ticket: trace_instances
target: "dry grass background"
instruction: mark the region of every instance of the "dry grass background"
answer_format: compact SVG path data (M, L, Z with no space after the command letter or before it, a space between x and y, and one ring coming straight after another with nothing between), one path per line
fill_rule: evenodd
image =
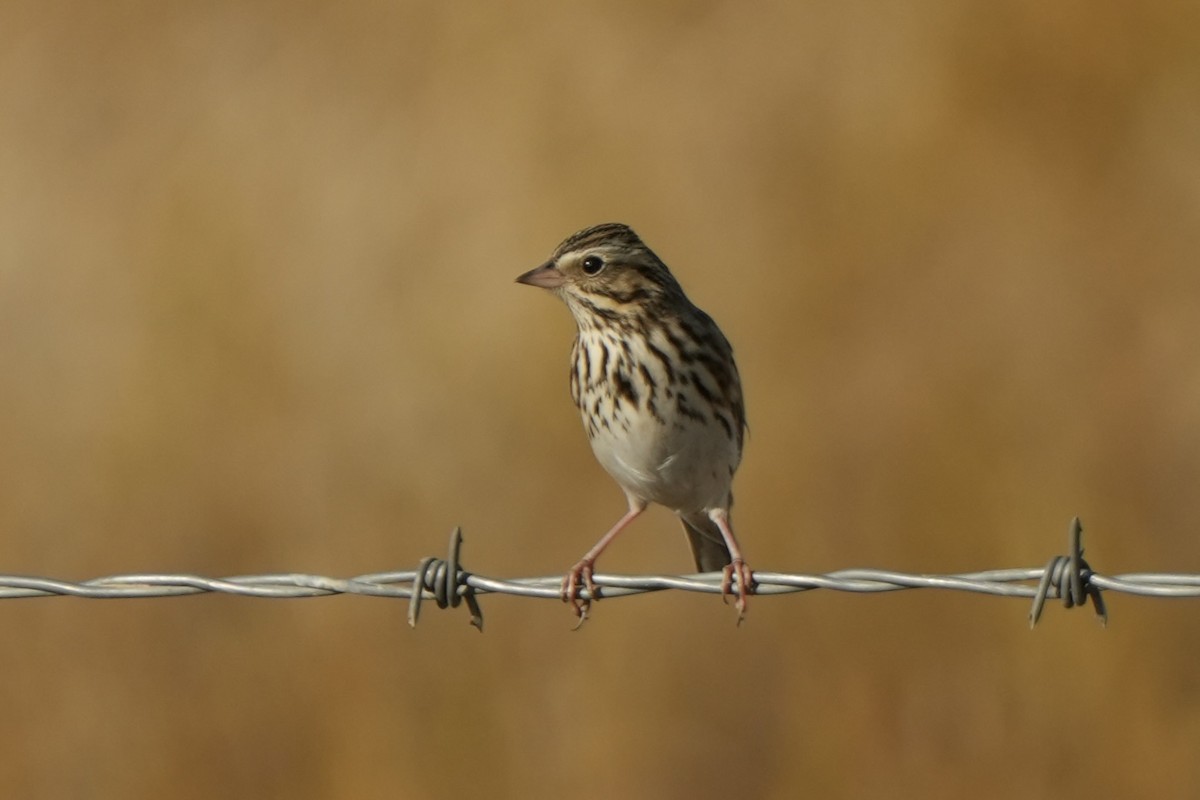
M737 485L739 531L756 567L800 572L865 565L926 572L1037 565L1062 548L1070 515L1079 513L1098 569L1200 571L1200 268L1200 15L1194 5L1165 2L844 4L623 3L130 3L7 3L0 17L0 570L77 578L132 571L306 571L338 575L412 566L463 523L468 567L493 575L556 574L622 512L621 494L593 462L567 395L565 364L573 325L562 306L512 281L577 227L612 219L633 223L735 342L746 387L752 434ZM1020 601L909 593L875 597L817 594L757 600L743 629L714 597L660 595L603 604L582 633L558 604L486 597L487 634L472 632L463 613L430 614L410 631L401 604L357 598L270 602L221 597L107 603L61 599L5 602L0 783L12 797L334 797L565 796L915 797L1190 796L1200 782L1199 606L1113 597L1111 629L1057 609L1031 634ZM690 561L674 521L652 513L602 561L610 571L684 572Z

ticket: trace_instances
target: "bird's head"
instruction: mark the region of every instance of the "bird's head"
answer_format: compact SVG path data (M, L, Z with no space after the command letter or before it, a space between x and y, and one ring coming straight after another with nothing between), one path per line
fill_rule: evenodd
M616 223L605 223L579 231L560 244L544 264L517 277L517 282L552 290L566 302L581 328L589 327L601 319L612 321L648 315L666 302L676 302L683 297L682 290L666 266L627 225Z

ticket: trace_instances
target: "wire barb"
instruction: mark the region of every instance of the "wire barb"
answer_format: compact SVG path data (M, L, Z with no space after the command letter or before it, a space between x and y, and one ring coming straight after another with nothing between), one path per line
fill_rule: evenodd
M457 607L464 598L471 613L471 624L482 633L483 627L482 612L472 587L467 582L468 573L461 571L459 567L459 558L462 542L462 526L456 526L451 534L447 559L443 561L432 557L427 557L421 561L413 579L407 620L411 628L416 626L425 592L430 592L439 608Z
M1082 536L1082 523L1077 515L1072 521L1069 531L1069 555L1052 557L1044 571L1034 598L1029 616L1031 629L1036 626L1042 613L1046 599L1051 596L1050 589L1054 587L1054 596L1061 598L1066 609L1083 605L1090 599L1101 625L1107 626L1107 612L1100 588L1092 583L1093 570L1083 557Z

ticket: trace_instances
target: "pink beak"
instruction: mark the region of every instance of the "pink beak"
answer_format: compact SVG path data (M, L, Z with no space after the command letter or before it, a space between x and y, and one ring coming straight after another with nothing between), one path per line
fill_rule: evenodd
M561 287L566 281L565 277L554 265L551 260L542 265L519 276L516 281L520 283L547 289L555 289Z

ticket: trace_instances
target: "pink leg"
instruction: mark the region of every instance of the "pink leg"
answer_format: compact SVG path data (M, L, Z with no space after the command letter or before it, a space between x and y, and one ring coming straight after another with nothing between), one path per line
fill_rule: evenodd
M562 588L562 600L571 604L575 614L580 618L580 625L586 619L591 600L597 598L598 590L592 579L594 562L618 534L643 512L647 506L645 502L631 498L629 510L571 569L563 579ZM589 597L585 599L580 597L581 589L586 587Z
M754 588L752 572L745 562L728 520L727 509L711 509L709 516L720 530L731 556L731 563L724 568L723 573L722 591L723 597L727 597L733 589L736 575L737 597L735 605L738 611L738 625L744 618L747 605L747 596L753 592Z

